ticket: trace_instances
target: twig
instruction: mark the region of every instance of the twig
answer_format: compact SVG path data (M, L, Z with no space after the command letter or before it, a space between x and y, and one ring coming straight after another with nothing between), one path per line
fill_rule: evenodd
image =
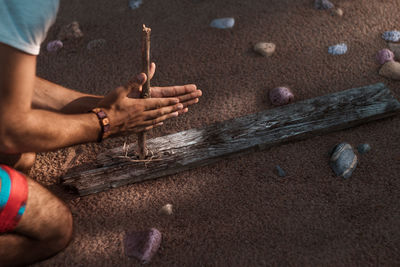
M116 158L120 158L125 159L131 162L139 163L141 162L145 163L146 168L147 167L147 163L154 161L160 161L163 159L158 158L154 155L153 151L149 149L148 150L151 154L151 156L146 159L138 159L140 160L133 159L126 154L128 154L129 144L127 147L125 142L123 148L124 155L122 156L116 156Z
M146 74L147 78L146 82L143 86L141 94L141 98L151 98L150 81L149 73L150 71L150 37L151 29L146 27L147 26L143 25L142 44L142 71ZM146 137L144 132L140 132L138 135L138 139L139 157L142 161L143 160L145 159L147 155L146 142Z

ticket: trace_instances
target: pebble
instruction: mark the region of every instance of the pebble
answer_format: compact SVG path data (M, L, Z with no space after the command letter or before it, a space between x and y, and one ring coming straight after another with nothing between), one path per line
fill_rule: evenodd
M382 34L382 38L387 41L396 42L398 42L400 39L400 32L398 31L387 31Z
M396 80L400 80L400 63L395 61L388 61L380 68L379 73L382 76L391 79Z
M211 27L221 29L228 29L233 27L235 23L235 22L234 18L230 17L226 18L224 18L214 19L210 24Z
M159 213L163 215L172 215L173 213L173 205L171 204L167 204L165 205L160 209Z
M106 43L106 40L104 39L97 39L90 41L87 45L87 49L90 50L95 49L99 49L104 47Z
M274 43L260 42L258 43L256 43L253 48L255 52L256 52L266 57L268 57L272 55L275 52L276 46Z
M342 44L333 45L335 46L330 46L328 49L328 53L334 55L342 55L346 53L348 48L347 49L347 45L344 43L340 43Z
M351 145L347 143L340 143L333 148L331 155L330 161L330 165L332 169L337 176L340 176L347 179L351 176L356 167L358 162L357 157Z
M278 165L276 165L276 169L278 173L279 176L281 177L285 177L286 176L286 172Z
M371 149L370 145L368 144L359 144L361 145L357 146L357 149L360 154L364 154L370 151Z
M340 8L334 8L331 12L332 15L336 15L337 16L342 17L344 13L342 9Z
M290 89L291 88L285 87L278 87L269 91L269 96L271 103L275 106L279 106L291 103L294 99L294 95Z
M140 6L143 2L142 0L130 0L129 3L129 7L133 10L139 8Z
M63 43L59 40L52 40L54 41L50 41L47 45L47 47L46 47L48 52L55 52L59 50L63 47Z
M315 8L320 10L324 10L333 8L334 6L334 4L328 0L315 0L314 5Z
M388 44L389 48L394 54L395 59L399 60L400 58L400 44L398 43L391 43L389 42Z
M60 31L58 35L58 39L63 41L66 40L78 39L84 36L81 30L80 29L79 23L77 21L73 21L73 22L63 27Z
M394 60L394 56L393 52L386 48L379 51L378 52L376 56L377 61L381 64L383 65L385 63L389 61L393 61Z
M154 228L152 228L146 231L136 232L127 233L125 237L124 243L125 249L125 254L129 257L134 257L138 259L144 263L149 263L154 255L156 254L160 246L162 238L161 232Z

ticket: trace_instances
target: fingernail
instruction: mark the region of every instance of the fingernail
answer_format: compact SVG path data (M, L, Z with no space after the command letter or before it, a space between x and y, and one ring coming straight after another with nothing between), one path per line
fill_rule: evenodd
M179 115L178 112L174 112L173 114L172 112L172 116L177 117Z
M177 108L180 109L178 110L183 109L183 104L179 103L177 106Z

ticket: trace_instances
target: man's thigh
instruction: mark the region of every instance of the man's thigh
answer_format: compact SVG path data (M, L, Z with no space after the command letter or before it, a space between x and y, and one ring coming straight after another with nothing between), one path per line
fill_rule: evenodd
M63 202L42 186L25 175L6 165L0 165L0 231L5 233L14 232L37 240L58 239L66 234L70 236L72 229L72 219L70 211Z
M27 177L28 187L28 197L25 211L15 229L15 232L34 238L42 240L51 239L57 236L64 235L72 231L72 219L71 214L67 206L49 191L33 180Z

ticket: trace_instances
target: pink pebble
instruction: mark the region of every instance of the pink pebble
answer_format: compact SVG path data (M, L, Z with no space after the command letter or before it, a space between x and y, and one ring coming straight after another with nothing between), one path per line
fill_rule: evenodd
M161 232L154 228L152 228L146 231L128 233L125 237L125 252L128 257L134 257L144 262L144 263L148 263L151 259L157 252L160 246L161 242L162 236Z
M47 45L47 51L51 52L55 52L62 48L63 47L63 43L59 40L53 40L55 41L50 41Z
M294 96L290 89L287 87L278 87L271 90L270 89L269 95L271 103L276 106L279 106L291 103L294 99Z
M385 48L379 51L378 52L376 57L378 62L383 65L384 64L389 61L394 61L394 53L390 50Z

